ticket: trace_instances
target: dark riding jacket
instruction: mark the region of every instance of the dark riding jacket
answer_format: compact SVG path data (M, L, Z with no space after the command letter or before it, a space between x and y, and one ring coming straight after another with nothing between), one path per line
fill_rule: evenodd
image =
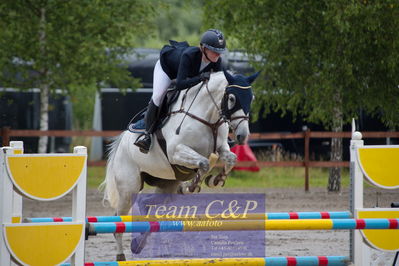
M200 73L212 71L217 72L222 70L221 58L220 57L216 63L210 62L201 72L200 70L202 57L202 53L199 47L189 46L187 42L182 42L170 41L170 45L165 45L160 52L160 61L162 68L171 80L176 79L176 89L181 90L186 89L194 86L201 82L200 77Z

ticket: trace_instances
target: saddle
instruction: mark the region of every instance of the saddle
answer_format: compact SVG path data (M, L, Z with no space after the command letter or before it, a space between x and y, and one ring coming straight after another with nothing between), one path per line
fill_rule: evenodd
M160 112L156 127L156 130L161 129L165 125L169 118L168 114L170 113L172 104L177 101L178 97L179 97L180 91L175 89L169 89L167 93L162 102L160 108ZM146 106L145 108L136 113L130 121L127 128L130 132L135 133L144 133L145 129L145 123L144 119L147 108Z

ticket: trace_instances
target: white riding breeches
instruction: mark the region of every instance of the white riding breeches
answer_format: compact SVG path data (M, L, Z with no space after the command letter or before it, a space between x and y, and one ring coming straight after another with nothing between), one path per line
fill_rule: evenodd
M153 76L153 89L152 100L155 105L159 107L172 81L171 80L161 67L160 60L158 60L155 66Z

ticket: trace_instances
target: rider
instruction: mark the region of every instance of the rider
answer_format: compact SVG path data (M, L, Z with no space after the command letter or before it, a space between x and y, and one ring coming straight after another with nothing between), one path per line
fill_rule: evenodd
M142 152L147 153L151 145L151 135L155 129L155 125L157 121L159 113L159 107L168 88L173 80L176 79L176 90L183 90L194 86L201 82L209 81L210 75L210 71L216 72L222 70L220 54L225 52L226 42L222 32L216 29L209 29L202 35L199 47L189 46L187 42L182 42L170 41L170 45L165 45L160 52L160 58L155 65L153 77L153 93L144 119L145 123L145 133L136 140L134 144L139 147Z

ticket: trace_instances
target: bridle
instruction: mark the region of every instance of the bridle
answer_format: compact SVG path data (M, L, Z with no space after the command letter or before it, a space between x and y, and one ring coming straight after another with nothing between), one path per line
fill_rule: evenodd
M222 115L224 115L230 123L229 122L229 127L231 128L233 132L235 132L239 125L244 121L249 121L249 115L245 115L232 117L232 114L241 109L243 109L241 105L242 104L237 104L237 100L234 107L230 110L228 108L228 104L227 104L229 92L228 94L227 89L230 88L250 89L252 87L250 86L245 86L233 85L229 85L227 86L226 86L224 95L222 99L222 105L221 111ZM234 129L230 121L232 121L237 120L241 119ZM216 107L216 103L213 101L215 105Z
M231 114L225 111L224 108L219 108L219 107L209 90L208 86L208 82L204 82L198 90L196 95L198 95L199 90L203 87L204 83L205 84L208 94L210 97L219 114L219 118L216 122L212 123L200 117L189 112L189 110L193 102L191 104L188 110L184 110L184 105L187 93L191 89L187 89L183 97L181 104L180 109L175 111L170 112L167 116L170 116L175 114L182 113L202 123L210 128L212 132L213 138L213 143L214 145L213 152L216 152L218 131L221 125L227 123L232 131L235 132L239 125L244 121L249 121L249 115L238 116L232 117ZM228 85L225 89L225 93L222 99L222 107L223 105L223 101L227 101L227 97L226 89L232 86L237 86L235 85ZM233 128L231 121L241 119L237 125L237 126ZM196 99L194 97L193 101Z

